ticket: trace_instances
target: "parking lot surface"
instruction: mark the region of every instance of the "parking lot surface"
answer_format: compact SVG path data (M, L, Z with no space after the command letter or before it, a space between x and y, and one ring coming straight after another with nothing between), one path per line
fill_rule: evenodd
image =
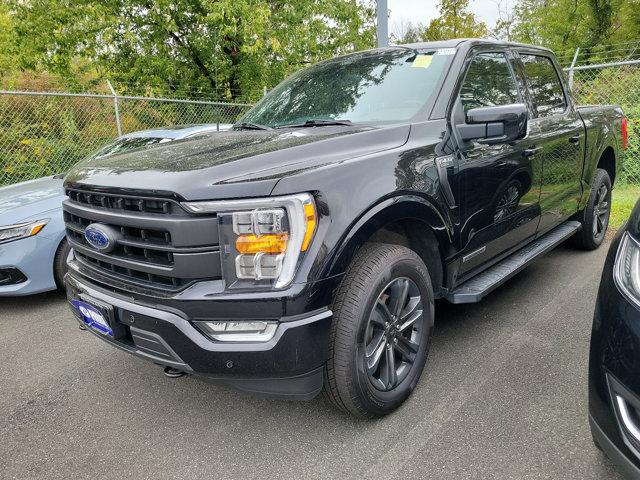
M588 345L595 298L607 245L595 252L583 253L564 246L544 257L476 305L455 306L444 303L436 305L436 331L429 361L416 391L402 408L384 419L360 422L332 409L322 398L297 404L254 397L192 378L168 379L162 375L160 367L132 357L79 330L60 293L17 299L0 299L0 479L135 478L261 478L286 479L315 478L552 479L619 479L609 461L592 445L587 419L586 378Z

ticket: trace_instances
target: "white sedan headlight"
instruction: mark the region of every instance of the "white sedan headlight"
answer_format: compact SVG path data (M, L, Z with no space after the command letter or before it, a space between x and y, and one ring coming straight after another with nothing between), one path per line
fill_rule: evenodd
M622 293L633 303L640 309L640 243L636 240L626 231L623 236L617 253L614 270L614 279L617 286Z
M48 219L40 220L6 226L0 226L0 244L5 243L23 238L26 238L35 235L41 231L48 222Z
M306 251L316 230L317 222L316 207L312 195L305 193L288 196L241 200L189 202L181 204L192 213L216 213L218 218L220 245L224 275L228 288L239 288L256 286L282 288L290 284L293 280L301 253Z

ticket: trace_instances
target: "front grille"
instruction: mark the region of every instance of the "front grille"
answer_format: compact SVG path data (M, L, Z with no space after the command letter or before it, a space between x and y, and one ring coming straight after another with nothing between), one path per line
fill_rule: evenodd
M122 195L100 192L88 191L77 189L67 189L67 195L70 200L82 204L108 209L127 211L166 214L170 214L181 213L181 208L172 200L166 199L139 197L127 195Z
M174 200L128 195L118 195L88 190L71 189L66 192L70 198L64 202L64 215L67 237L75 252L77 261L85 268L100 274L105 277L114 279L114 285L130 284L156 290L173 291L180 290L199 280L221 279L221 269L216 216L196 217L189 214ZM84 234L86 228L93 223L105 226L117 235L115 246L108 252L101 252L93 248L86 240Z
M143 229L132 227L120 226L121 237L115 250L109 253L120 258L165 265L172 265L174 261L173 254L171 250L171 237L169 232L159 230ZM85 218L64 211L64 218L67 229L67 234L74 241L90 249L90 246L84 236L84 229L93 222Z
M126 277L134 283L138 285L151 287L152 288L162 286L178 289L192 282L188 279L185 279L153 274L131 268L127 268L94 258L78 251L74 251L75 257L86 267L93 268L105 275L115 275L116 278Z

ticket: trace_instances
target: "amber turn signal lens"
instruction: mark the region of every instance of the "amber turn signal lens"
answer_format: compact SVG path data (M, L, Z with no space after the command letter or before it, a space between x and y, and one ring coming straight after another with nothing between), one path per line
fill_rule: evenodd
M310 243L316 228L316 224L317 222L315 208L312 203L308 203L304 205L305 220L306 224L306 229L305 233L301 247L301 251L306 251Z
M44 228L45 224L36 224L32 229L30 235L35 235L41 231Z
M242 254L254 254L261 253L276 254L285 253L288 239L288 234L273 234L257 236L252 234L238 236L236 240L236 250Z

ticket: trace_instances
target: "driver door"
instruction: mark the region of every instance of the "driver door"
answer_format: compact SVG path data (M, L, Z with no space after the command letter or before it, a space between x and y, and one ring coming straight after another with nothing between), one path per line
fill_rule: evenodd
M478 140L462 142L459 149L459 184L460 188L462 261L460 273L465 274L535 236L540 218L539 196L540 192L541 165L535 157L536 150L528 134L524 138L508 143L485 144ZM474 108L526 103L507 50L493 49L475 51L468 61L464 79L461 84L454 109L454 125L465 124L467 111Z

